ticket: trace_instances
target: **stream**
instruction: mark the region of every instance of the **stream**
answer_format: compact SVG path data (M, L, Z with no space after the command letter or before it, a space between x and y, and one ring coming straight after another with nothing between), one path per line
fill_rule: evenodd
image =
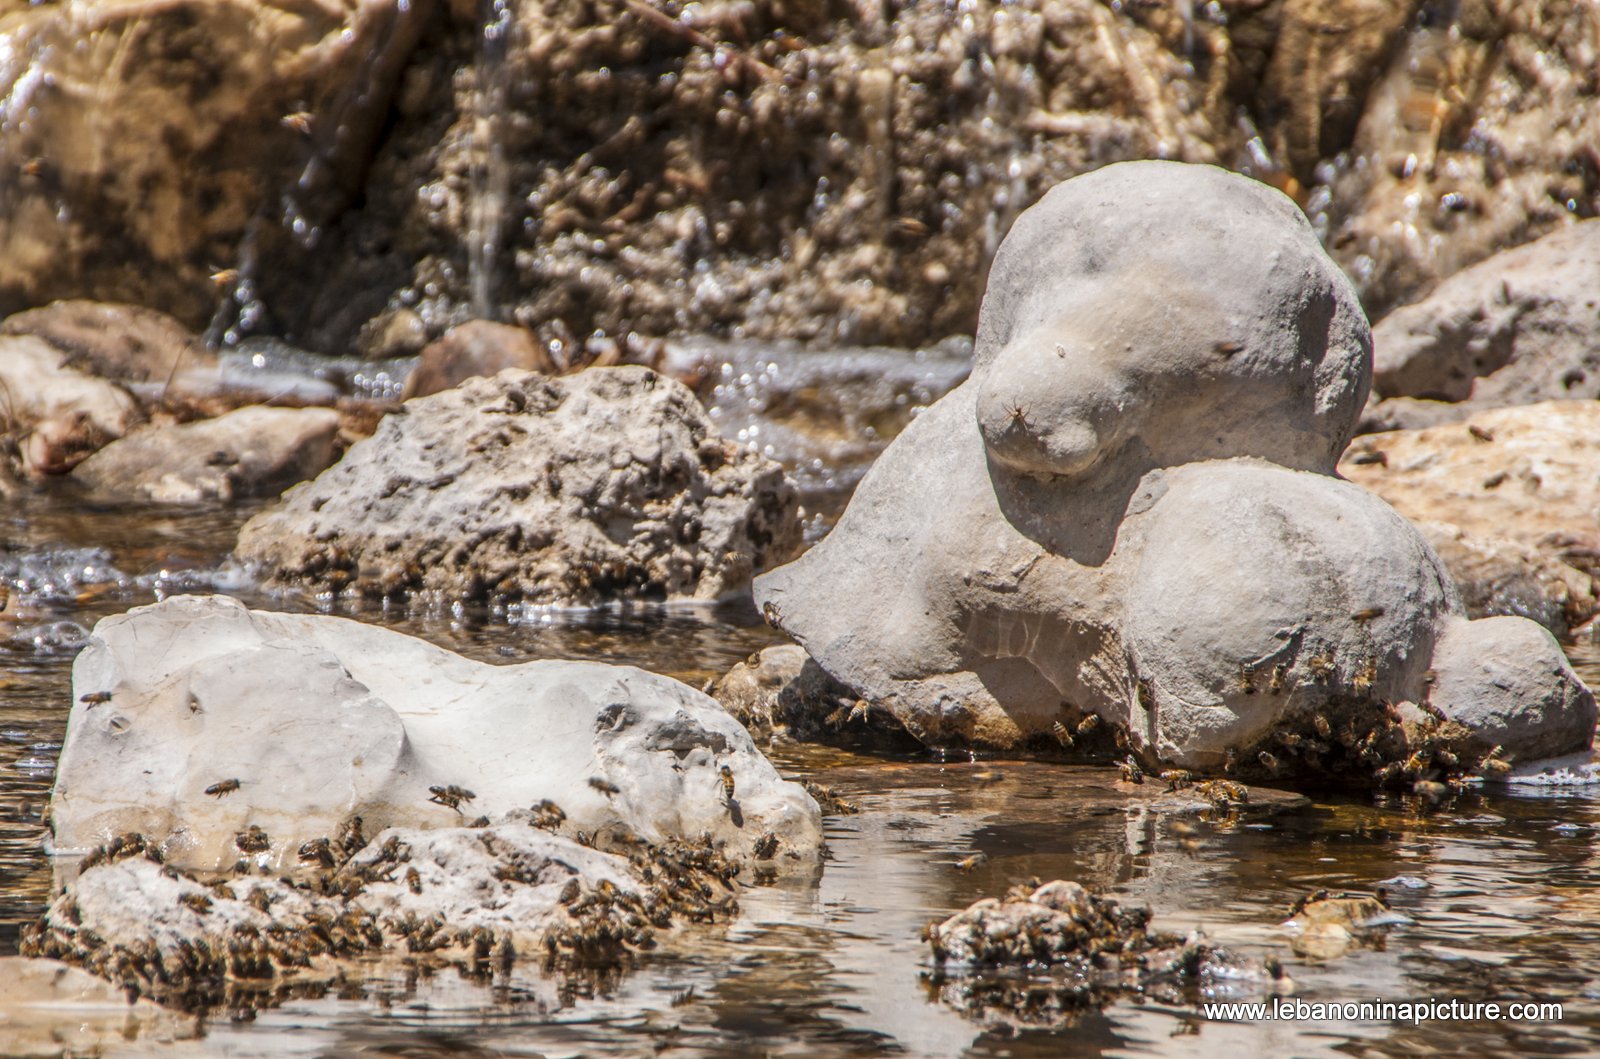
M747 889L735 921L689 930L620 975L580 982L547 979L527 964L482 980L373 961L357 981L234 1021L221 1012L202 1024L200 1039L166 1044L127 1041L115 1054L266 1056L636 1056L1009 1056L1213 1054L1227 1047L1294 1055L1592 1055L1600 1014L1600 791L1590 788L1469 790L1437 806L1410 796L1316 796L1237 816L1178 819L1117 790L1115 769L1031 762L879 757L792 743L771 751L784 774L831 785L862 812L827 819L828 858L817 875ZM97 510L61 489L24 496L0 513L0 580L21 606L0 628L0 955L15 953L19 928L43 910L51 879L40 836L70 701L70 663L96 619L173 594L223 592L263 609L323 610L393 627L490 663L571 657L637 665L699 685L778 637L749 606L491 612L384 609L267 593L226 557L250 508ZM1228 1022L1203 1019L1197 994L1180 1002L1132 997L1033 1027L934 977L921 926L1028 877L1074 879L1154 910L1157 929L1205 931L1211 941L1254 956L1280 955L1303 1001L1451 999L1562 1002L1562 1022ZM816 384L831 368L819 360L803 371L787 352L688 346L674 352L680 366L698 355L717 365L706 399L722 430L782 458L803 487L813 541L831 522L884 439L962 376L962 350L858 357L844 415ZM1323 963L1292 956L1280 925L1296 897L1313 890L1381 886L1408 920L1375 943ZM1600 653L1573 647L1573 660L1590 683L1600 682ZM988 859L968 872L959 863L977 852Z

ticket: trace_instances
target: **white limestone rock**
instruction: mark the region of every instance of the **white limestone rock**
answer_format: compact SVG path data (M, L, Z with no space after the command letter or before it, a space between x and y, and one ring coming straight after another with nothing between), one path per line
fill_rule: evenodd
M440 600L493 600L541 605L590 605L617 598L711 601L745 589L754 569L788 559L801 542L797 493L778 465L717 436L689 389L641 366L594 369L560 379L511 370L405 403L404 414L385 417L372 437L354 444L338 464L244 525L237 550L240 557L263 565L276 582L379 595L419 594Z
M832 533L800 559L756 580L757 603L830 674L890 711L925 743L1013 747L1094 714L1126 729L1136 752L1187 766L1212 767L1270 737L1279 725L1423 696L1437 641L1462 606L1438 558L1412 526L1376 497L1333 475L1369 391L1370 333L1353 291L1292 202L1264 185L1211 167L1141 161L1109 166L1060 185L1017 221L995 260L979 323L973 377L917 419L872 468ZM1589 699L1552 640L1533 648L1551 695ZM1550 739L1571 749L1588 744L1593 727L1570 711ZM1465 677L1456 685L1463 704L1478 693Z
M678 682L629 667L555 660L503 666L475 662L404 634L335 617L257 612L225 597L177 597L100 621L74 668L74 699L51 808L56 851L80 854L118 834L137 831L160 843L173 864L203 870L230 868L240 859L271 872L293 867L302 842L337 835L358 815L368 836L388 827L451 828L481 814L497 821L551 799L567 814L563 834L583 832L599 841L707 836L742 857L769 831L787 852L809 860L820 848L820 812L802 787L782 780L741 726L712 700ZM453 785L474 793L455 809L431 800L430 788ZM241 849L235 838L254 825L266 833L266 850ZM732 773L736 793L727 799L719 769ZM207 797L206 788L237 780L237 789Z

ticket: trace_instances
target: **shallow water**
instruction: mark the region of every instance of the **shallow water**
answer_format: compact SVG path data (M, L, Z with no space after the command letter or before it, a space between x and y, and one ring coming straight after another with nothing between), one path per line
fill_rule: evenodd
M1018 762L885 760L808 746L774 752L785 773L829 782L864 811L828 821L831 856L818 876L748 890L735 923L698 930L595 991L549 982L530 970L476 983L449 971L423 977L389 964L361 984L259 1013L252 1021L209 1020L199 1041L117 1047L191 1055L407 1055L941 1056L1168 1055L1241 1047L1272 1055L1593 1054L1600 1007L1600 792L1470 793L1435 809L1408 797L1322 799L1274 813L1184 824L1117 790L1109 769ZM1157 928L1205 931L1213 941L1253 955L1281 954L1304 1000L1558 1000L1566 1005L1562 1023L1232 1023L1204 1021L1194 1005L1128 997L1057 1027L1020 1027L1003 1015L970 1017L933 985L921 925L1029 876L1073 878L1154 908ZM41 911L50 877L38 840L70 699L70 660L95 619L176 591L230 591L254 606L314 610L318 601L265 595L223 561L243 512L92 511L62 497L31 497L0 514L0 575L28 612L0 629L0 952L15 952L17 927ZM690 609L534 614L352 612L491 662L576 656L637 664L698 683L775 638L751 610ZM1396 906L1411 918L1375 946L1320 964L1293 957L1278 926L1295 897L1313 888L1370 887L1387 880ZM976 851L987 863L966 873L956 863ZM1600 678L1600 659L1578 655L1589 678Z

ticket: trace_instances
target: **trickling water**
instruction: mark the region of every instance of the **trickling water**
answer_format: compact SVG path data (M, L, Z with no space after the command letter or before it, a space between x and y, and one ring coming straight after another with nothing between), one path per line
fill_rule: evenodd
M481 319L496 319L495 266L500 252L511 174L501 129L509 100L509 70L506 60L515 13L514 0L486 0L488 9L484 19L474 69L473 109L470 136L472 167L469 212L468 244L469 287L475 316Z

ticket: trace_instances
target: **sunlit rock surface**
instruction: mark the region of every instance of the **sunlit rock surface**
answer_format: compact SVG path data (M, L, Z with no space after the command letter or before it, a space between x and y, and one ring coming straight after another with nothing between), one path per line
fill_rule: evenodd
M357 816L366 836L388 827L457 827L482 815L495 822L553 800L565 814L560 831L605 845L705 836L743 858L770 832L783 852L778 867L815 855L821 837L816 805L799 786L782 781L741 727L714 702L676 681L628 667L551 660L504 667L474 662L404 634L339 618L251 611L224 597L180 597L103 620L74 666L74 701L51 808L56 850L81 854L125 832L139 832L162 847L171 863L200 870L231 869L239 862L276 871L293 867L304 842L340 836Z
M265 257L285 268L318 246L323 228L358 189L397 77L433 6L429 1L339 0L320 5L278 6L235 0L156 2L72 0L56 5L10 5L0 17L0 138L6 163L6 208L0 211L0 310L16 310L67 296L126 301L166 310L198 330L229 300L257 318L265 311L255 297L256 268Z
M1375 390L1384 397L1407 397L1456 403L1451 418L1464 418L1482 409L1561 399L1592 399L1600 395L1600 223L1586 222L1565 228L1527 245L1504 251L1449 278L1423 300L1393 311L1375 327Z
M122 386L75 367L71 355L34 334L0 335L0 411L10 441L14 444L21 470L31 477L64 473L104 445L126 433L146 418L140 405Z
M1136 751L1187 765L1218 766L1290 723L1333 727L1380 702L1425 699L1437 642L1466 620L1447 572L1415 528L1375 496L1332 475L1367 393L1370 365L1369 329L1351 288L1288 199L1257 184L1210 167L1134 162L1068 181L1017 222L990 274L971 379L916 420L873 467L832 533L798 561L757 579L756 598L769 620L797 638L824 669L894 715L925 743L1011 745L1078 728L1091 713L1126 731ZM1588 746L1593 704L1549 635L1535 629L1550 693L1588 702L1590 724L1568 723L1552 741ZM1278 753L1260 756L1269 774L1282 766Z
M1557 401L1477 412L1464 422L1360 436L1340 462L1339 473L1377 494L1418 525L1441 552L1477 613L1528 615L1560 633L1578 626L1596 612L1594 576L1600 568L1600 483L1595 476L1596 456L1600 454L1600 405L1592 401Z
M195 423L152 426L137 431L103 448L74 469L73 478L90 489L99 499L187 504L273 495L292 484L309 479L333 463L340 416L330 409L288 409L251 406Z
M643 367L593 369L560 379L512 370L408 403L320 478L288 493L279 505L253 518L241 531L238 555L264 566L275 582L380 596L419 595L449 601L494 601L571 607L624 599L712 601L746 589L753 571L787 559L801 542L797 494L779 466L717 435L688 389Z

